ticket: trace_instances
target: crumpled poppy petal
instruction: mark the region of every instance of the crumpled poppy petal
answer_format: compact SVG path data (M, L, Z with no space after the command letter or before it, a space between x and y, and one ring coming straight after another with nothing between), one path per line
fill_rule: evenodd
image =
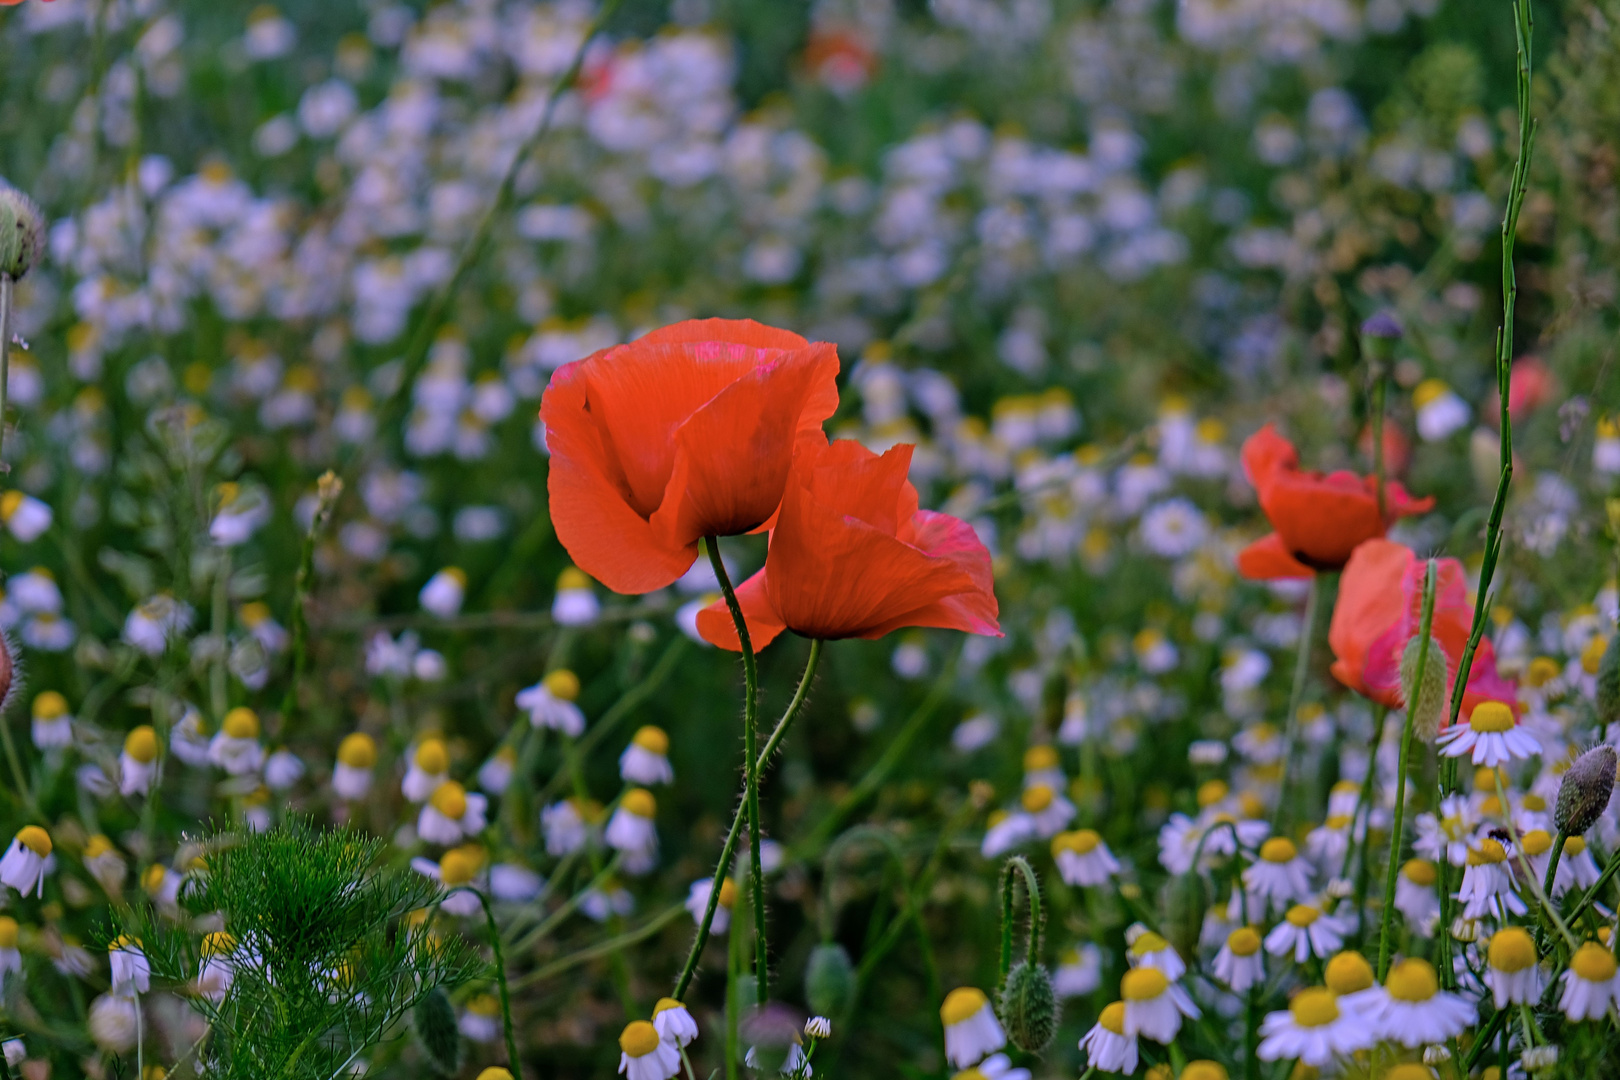
M766 571L761 569L738 586L735 591L750 637L750 643L757 653L777 638L786 627L771 604L766 586ZM723 598L699 611L696 622L699 635L712 644L731 651L741 652L740 641L729 609Z
M914 626L953 629L988 636L1004 636L999 628L999 606L994 593L990 556L970 524L950 515L920 510L916 516L915 536L911 542L931 556L950 560L963 570L974 583L974 590L953 595L890 620L858 636L875 639L902 627Z
M1278 534L1271 533L1245 547L1237 556L1237 568L1242 576L1251 580L1307 579L1315 575L1313 570L1293 557L1287 550Z
M1365 672L1369 650L1377 640L1399 622L1404 602L1399 583L1416 557L1404 545L1381 539L1371 539L1359 545L1349 558L1340 579L1338 596L1329 628L1329 644L1337 659L1332 669L1336 678L1350 689L1363 693L1371 693Z
M758 349L795 350L806 348L810 343L803 337L793 332L765 325L750 319L709 318L685 320L651 331L636 340L639 345L654 345L704 344L718 342L730 342Z
M619 593L643 593L665 586L685 572L697 558L696 544L672 546L660 540L626 498L599 428L589 410L587 385L580 361L558 369L544 395L541 410L551 457L547 483L551 518L558 537L584 572Z

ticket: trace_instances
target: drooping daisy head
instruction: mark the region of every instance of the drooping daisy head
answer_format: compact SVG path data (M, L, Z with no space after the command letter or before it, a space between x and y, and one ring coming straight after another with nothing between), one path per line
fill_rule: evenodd
M939 1012L944 1029L947 1058L956 1069L968 1068L1006 1044L1005 1035L985 994L976 987L959 987L948 994Z

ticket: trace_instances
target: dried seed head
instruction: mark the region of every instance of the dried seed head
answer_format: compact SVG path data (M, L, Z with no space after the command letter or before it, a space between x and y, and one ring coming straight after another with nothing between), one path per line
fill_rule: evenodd
M1018 1048L1032 1054L1041 1052L1049 1043L1057 1030L1058 1008L1050 976L1044 966L1020 961L1010 970L1001 994L1000 1015L1009 1039Z
M37 205L21 192L9 187L0 187L0 273L19 280L36 264L41 252L44 235L44 219Z
M1607 808L1616 780L1617 754L1609 745L1600 745L1581 755L1564 774L1554 811L1555 826L1569 837L1583 835L1594 825Z
M1448 681L1448 658L1440 643L1431 637L1422 675L1422 687L1415 686L1419 655L1422 650L1422 637L1414 636L1408 643L1403 653L1400 666L1400 682L1402 694L1413 721L1413 731L1425 739L1432 740L1437 734L1445 706Z

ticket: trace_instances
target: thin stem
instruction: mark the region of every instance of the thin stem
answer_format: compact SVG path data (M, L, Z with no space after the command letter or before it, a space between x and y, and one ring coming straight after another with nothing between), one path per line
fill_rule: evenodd
M1399 755L1395 803L1381 922L1377 974L1380 981L1387 975L1391 951L1395 892L1404 838L1403 834L1407 777L1416 709L1421 703L1427 663L1429 659L1437 577L1437 565L1432 559L1427 562L1424 587L1419 649L1412 683L1407 695L1406 710Z
M1572 924L1578 922L1590 906L1594 903L1604 887L1620 872L1620 851L1616 851L1607 864L1599 878L1583 897L1568 920Z
M1553 893L1557 870L1569 835L1560 828L1556 833L1550 853L1542 890L1550 897ZM1508 806L1504 798L1503 807Z
M314 551L319 535L325 526L342 491L342 482L330 469L318 480L316 510L304 540L299 567L295 580L294 598L290 619L292 639L292 673L281 706L284 728L290 721L297 707L299 693L307 665L307 643L309 630L306 610L313 576Z
M522 1072L511 1011L509 989L501 937L494 915L490 899L482 890L470 889L479 899L483 908L493 952L509 1065L515 1080L521 1080Z
M998 986L1004 984L1011 966L1011 949L1014 923L1013 914L1014 895L1017 875L1022 875L1029 907L1029 927L1026 945L1026 962L1032 966L1039 961L1042 917L1039 884L1032 867L1024 857L1016 855L1006 860L1001 875L1001 904L1002 922Z
M1386 494L1386 464L1383 431L1387 386L1387 365L1381 358L1374 361L1373 383L1371 397L1371 433L1373 444L1373 456L1376 499L1380 520L1387 521Z
M0 471L10 471L3 463L4 435L9 376L9 356L12 334L12 324L14 281L10 274L0 273Z
M215 723L220 725L225 714L227 702L227 669L229 654L227 643L227 624L229 581L231 570L231 552L229 546L219 546L216 551L211 618L211 631L219 651L210 673L210 701Z
M1357 867L1354 909L1357 913L1357 942L1358 948L1365 936L1366 895L1370 886L1372 829L1371 824L1371 806L1376 774L1377 754L1381 746L1389 712L1388 707L1380 705L1376 710L1375 730L1371 743L1367 767L1351 827L1351 843L1347 848L1344 864L1341 869L1341 877L1347 872L1355 841L1354 830L1359 822L1361 830L1360 858Z
M1289 802L1291 781L1294 770L1294 752L1298 737L1298 714L1307 678L1319 605L1321 572L1311 576L1298 646L1284 735L1283 760L1284 771L1280 786L1277 805L1274 812L1273 831L1280 828L1286 815Z
M515 989L523 989L593 960L618 953L624 948L652 936L685 911L684 904L677 903L647 921L638 927L579 951L560 958L514 981Z

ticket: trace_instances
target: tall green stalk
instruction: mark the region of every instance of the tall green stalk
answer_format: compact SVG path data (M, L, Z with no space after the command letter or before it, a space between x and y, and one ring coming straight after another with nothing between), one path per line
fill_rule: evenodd
M1277 803L1272 822L1274 830L1279 829L1285 820L1291 794L1291 786L1294 770L1294 752L1298 737L1298 715L1308 674L1319 608L1321 571L1311 576L1298 646L1284 734L1283 769Z

